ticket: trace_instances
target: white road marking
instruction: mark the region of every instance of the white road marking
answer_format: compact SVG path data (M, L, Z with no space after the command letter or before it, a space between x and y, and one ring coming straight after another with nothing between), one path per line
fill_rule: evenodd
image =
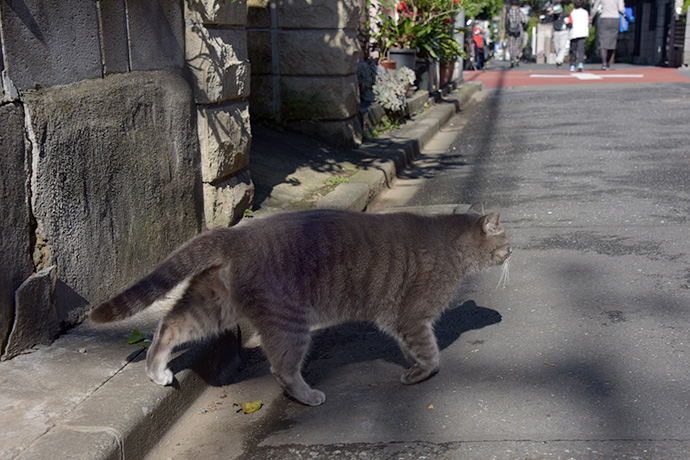
M584 72L571 72L573 73L555 74L530 74L530 78L576 78L580 80L600 80L606 78L641 78L644 76L641 74L596 74Z

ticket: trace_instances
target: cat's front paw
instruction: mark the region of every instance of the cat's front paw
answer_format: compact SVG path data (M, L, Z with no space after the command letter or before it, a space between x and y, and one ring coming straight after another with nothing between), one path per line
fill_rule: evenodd
M147 369L147 374L152 381L157 384L162 386L166 386L172 384L174 379L174 376L171 370L167 369L157 373Z
M418 383L430 377L438 372L439 368L425 368L418 365L415 365L402 374L400 379L402 383L406 385L410 385Z

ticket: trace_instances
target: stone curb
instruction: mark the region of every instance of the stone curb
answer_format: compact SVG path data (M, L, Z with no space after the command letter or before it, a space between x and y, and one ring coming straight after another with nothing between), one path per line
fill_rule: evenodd
M217 371L213 366L222 359L218 350L236 352L228 336L212 342L189 348L171 361L170 365L175 373L175 385L163 387L152 383L146 377L145 370L144 351L131 359L123 368L90 394L68 414L14 459L17 460L41 460L49 458L60 459L101 460L142 459L204 389ZM236 358L228 367L238 365Z
M110 378L84 397L82 401L17 456L14 460L35 460L49 458L88 460L115 460L144 458L146 454L207 385L222 363L224 373L239 365L237 358L227 365L227 357L231 354L237 355L231 344L215 342L193 347L171 361L177 382L174 386L162 387L152 384L145 376L143 353L134 357ZM362 155L373 159L372 165L355 173L350 182L341 184L317 203L317 207L363 211L374 196L390 185L397 173L412 161L431 138L472 95L481 89L481 84L462 83L457 88L422 114L415 117L402 128L389 135L374 140L357 149ZM79 372L68 368L64 372ZM217 340L233 341L226 337Z
M357 151L364 157L376 158L370 166L355 173L348 183L339 184L334 190L317 202L317 208L339 209L355 211L363 211L374 197L391 184L397 174L414 160L429 141L445 124L472 96L482 88L481 83L467 82L458 85L455 91L450 92L443 98L438 98L433 106L394 132L363 144Z

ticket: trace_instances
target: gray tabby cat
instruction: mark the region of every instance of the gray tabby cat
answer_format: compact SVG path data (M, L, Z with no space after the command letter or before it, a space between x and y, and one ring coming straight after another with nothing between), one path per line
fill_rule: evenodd
M433 329L434 322L448 306L462 279L467 275L507 261L511 254L509 236L500 223L498 212L484 215L482 204L476 203L465 214L425 216L404 213L390 214L370 214L328 210L314 210L281 214L232 228L217 228L196 236L171 254L150 274L123 292L96 307L91 314L91 320L101 323L124 319L144 309L187 278L191 282L181 298L161 321L147 355L146 372L156 384L172 384L174 374L166 367L171 351L176 345L205 338L232 328L240 317L248 320L260 335L262 348L271 365L271 371L290 396L307 405L321 405L325 400L325 393L311 388L302 377L301 368L310 344L310 329L351 321L370 321L397 340L410 366L400 377L403 384L415 384L431 376L439 368L439 351Z

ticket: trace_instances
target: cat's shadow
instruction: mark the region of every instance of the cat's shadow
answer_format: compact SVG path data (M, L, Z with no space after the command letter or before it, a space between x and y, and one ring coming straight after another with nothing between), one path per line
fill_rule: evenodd
M377 360L382 360L407 367L407 364L395 340L379 331L375 326L365 323L350 323L313 332L312 346L304 368L305 379L314 384L318 384L331 370L344 365ZM211 386L224 386L269 373L269 365L260 348L239 350L239 356L235 351L237 347L234 337L226 336L216 340L212 346L216 350L226 350L211 357L209 366L205 366L199 373ZM435 331L439 347L442 350L450 346L465 332L482 328L499 322L503 319L498 311L478 306L474 301L470 300L446 311L437 322ZM181 356L170 362L170 368L175 372L185 365Z
M309 359L313 361L324 359L331 361L335 359L336 365L381 359L407 367L407 364L397 343L394 339L381 332L373 325L365 323L352 323L315 332ZM443 350L452 344L464 333L468 331L482 328L500 322L502 317L497 311L487 308L478 306L474 301L469 300L446 311L439 319L436 324L435 331L439 348Z

